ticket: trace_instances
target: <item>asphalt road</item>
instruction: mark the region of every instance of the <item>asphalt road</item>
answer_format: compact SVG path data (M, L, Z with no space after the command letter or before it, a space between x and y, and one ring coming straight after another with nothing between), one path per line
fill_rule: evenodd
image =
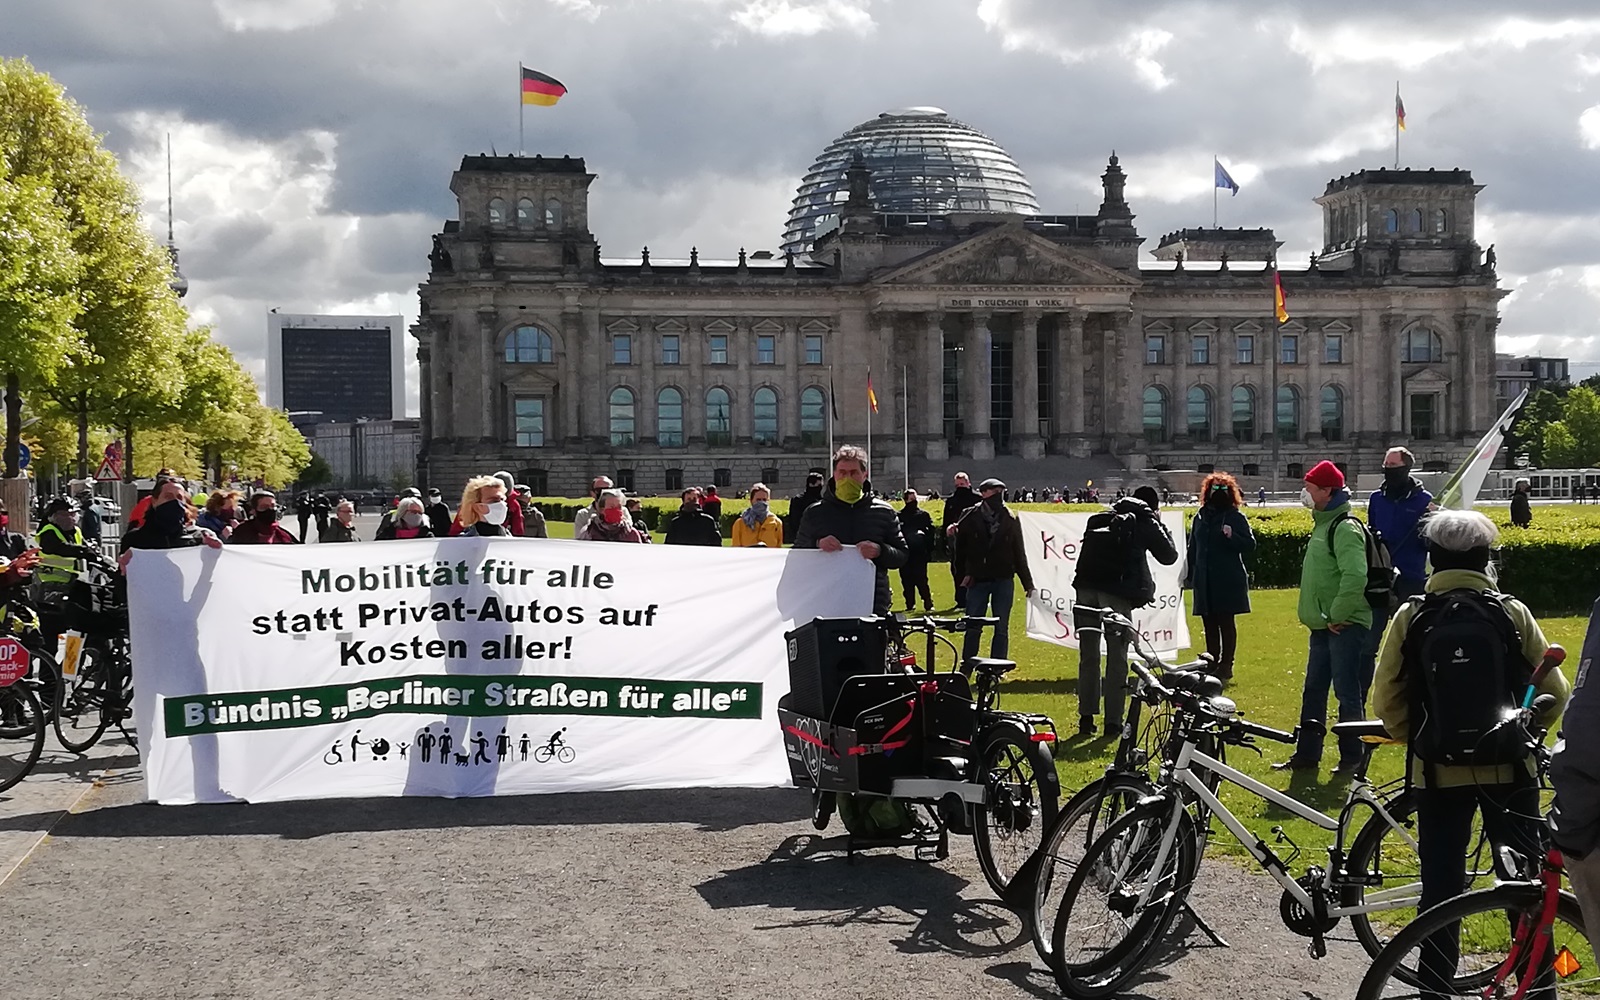
M840 840L813 832L798 790L681 791L464 800L376 799L165 808L144 803L135 758L116 740L83 759L55 751L39 773L0 797L0 908L11 920L0 980L4 1000L135 998L674 998L1008 998L1058 995L1016 915L991 898L967 841L955 840L950 860L929 866L885 851L847 863ZM1234 946L1219 949L1185 923L1176 947L1125 995L1153 1000L1231 997L1347 1000L1366 964L1342 926L1327 959L1312 962L1303 942L1278 925L1276 885L1225 860L1211 859L1203 870L1193 903Z

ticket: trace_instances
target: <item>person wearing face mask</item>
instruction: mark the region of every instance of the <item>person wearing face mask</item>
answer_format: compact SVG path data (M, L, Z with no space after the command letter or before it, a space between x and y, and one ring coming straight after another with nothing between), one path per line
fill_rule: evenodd
M10 515L3 502L0 502L0 557L13 561L32 548L28 543L26 536L10 529Z
M918 493L912 488L903 493L903 505L898 514L902 535L907 545L907 563L899 572L907 613L914 609L917 595L921 595L926 613L932 613L934 609L928 578L928 563L931 556L935 537L935 529L931 516L922 508Z
M966 593L961 581L961 575L957 569L956 538L956 526L967 511L980 501L977 493L973 491L968 473L959 470L954 477L954 489L944 504L942 525L947 544L950 567L955 587L955 604L958 609L964 609L966 605Z
M1371 529L1380 533L1389 550L1397 574L1395 589L1401 600L1423 593L1426 579L1426 549L1419 528L1424 515L1435 507L1432 496L1412 474L1416 457L1404 446L1388 449L1383 461L1383 486L1369 496L1367 522ZM1380 634L1384 623L1374 622L1374 631Z
M443 501L441 491L435 487L428 490L424 508L433 537L448 537L454 517L447 504Z
M498 536L513 537L507 525L509 514L506 485L496 476L479 476L467 481L451 532L452 535Z
M335 505L333 520L319 533L318 542L354 542L360 540L356 534L354 522L355 510L353 502L342 497ZM382 521L390 521L392 518L384 517Z
M263 490L252 494L247 507L251 516L234 529L228 540L230 544L300 544L298 539L278 523L279 513L276 497L272 492Z
M1215 663L1214 675L1226 681L1233 677L1237 641L1236 616L1250 613L1249 580L1243 558L1257 547L1249 523L1241 509L1244 499L1235 479L1226 472L1212 472L1201 484L1202 507L1192 520L1187 549L1187 587L1193 591L1193 613L1203 621L1206 648Z
M390 540L434 537L431 523L419 498L404 497L398 503L393 516L384 518L375 532L375 540Z
M212 532L225 541L229 538L239 519L238 503L239 493L234 490L215 490L207 499L204 510L196 517L195 524Z
M783 521L775 514L770 512L770 490L764 483L755 483L749 491L750 504L733 522L732 541L733 547L749 547L760 546L772 548L781 548L783 543Z
M151 503L142 522L123 535L121 542L122 554L118 562L124 569L134 550L193 547L203 545L213 548L222 548L223 542L215 533L192 523L192 513L182 482L167 480L151 496Z
M529 487L521 484L513 484L512 495L523 517L523 526L522 537L535 538L548 538L547 520L541 509L533 502Z
M586 535L586 528L591 518L600 511L602 507L601 496L604 491L612 488L614 484L610 478L605 476L599 476L592 479L590 494L594 498L590 505L577 511L574 517L574 538L583 539Z
M719 524L712 516L701 509L701 491L691 486L682 492L680 509L669 521L665 531L664 543L668 545L683 545L722 546L722 539Z
M833 477L825 484L821 501L806 509L796 534L794 548L838 552L849 546L875 565L875 582L872 614L887 615L893 605L888 571L905 565L908 555L896 513L890 505L871 496L867 453L860 446L842 445L833 456Z
M642 505L639 499L635 497L627 497L624 508L627 516L641 536L641 541L645 543L652 543L652 539L649 526L642 509Z
M590 519L581 540L604 542L645 543L649 541L648 535L638 530L624 508L624 497L622 491L613 489L602 490L597 502L601 505L597 514Z
M1366 598L1368 571L1365 530L1350 517L1350 496L1343 473L1330 461L1323 460L1306 473L1300 502L1312 510L1314 526L1304 555L1297 613L1309 636L1298 743L1291 758L1273 766L1277 769L1315 771L1319 768L1327 726L1327 702L1330 685L1338 705L1338 721L1358 721L1365 718L1363 664L1373 610ZM1334 773L1343 775L1359 765L1363 748L1357 736L1339 737L1340 759Z
M1026 595L1031 596L1034 590L1019 520L1005 504L1006 483L991 477L979 485L980 502L968 510L958 523L956 553L961 584L967 595L966 615L971 616L993 615L999 620L993 631L990 656L999 659L1007 658L1009 647L1009 618L1015 594L1014 578L1019 579ZM965 632L963 658L970 659L978 655L982 629L970 629Z
M824 477L820 472L811 472L807 474L805 491L791 498L787 515L784 520L785 528L785 542L792 544L806 509L821 500Z
M39 550L43 553L35 577L45 588L60 588L69 585L76 577L78 561L100 559L99 549L86 543L78 527L78 506L75 500L65 495L52 498L44 510L46 521L36 532Z

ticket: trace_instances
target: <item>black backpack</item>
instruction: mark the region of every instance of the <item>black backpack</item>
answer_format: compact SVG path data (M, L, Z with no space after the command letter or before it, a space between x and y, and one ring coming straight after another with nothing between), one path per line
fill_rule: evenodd
M1381 533L1353 516L1348 511L1341 514L1330 523L1327 536L1330 555L1335 555L1335 534L1340 521L1348 520L1360 528L1364 537L1367 567L1367 582L1364 593L1368 604L1375 609L1385 611L1393 610L1398 605L1398 596L1395 587L1398 572L1394 567L1390 550Z
M1145 551L1138 537L1138 515L1131 512L1102 511L1089 517L1079 549L1074 584L1076 589L1087 588L1109 591L1130 600L1138 608L1153 602L1154 595L1145 583L1143 569Z
M1411 752L1425 763L1448 765L1499 765L1523 760L1527 755L1526 734L1520 727L1508 726L1489 736L1510 711L1520 706L1533 670L1522 652L1522 640L1499 594L1460 588L1413 599L1419 605L1401 649L1412 717L1409 744Z

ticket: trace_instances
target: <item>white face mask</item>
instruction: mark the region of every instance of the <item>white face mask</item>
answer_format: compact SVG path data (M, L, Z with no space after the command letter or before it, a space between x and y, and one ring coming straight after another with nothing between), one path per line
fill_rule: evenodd
M503 501L497 501L487 505L488 509L482 518L488 523L498 526L503 524L507 517L507 504Z
M400 520L402 525L407 528L415 528L419 527L422 521L422 517L418 512L408 510L407 512L401 515Z
M1315 509L1315 503L1313 498L1308 489L1303 488L1299 498L1301 505L1309 509Z

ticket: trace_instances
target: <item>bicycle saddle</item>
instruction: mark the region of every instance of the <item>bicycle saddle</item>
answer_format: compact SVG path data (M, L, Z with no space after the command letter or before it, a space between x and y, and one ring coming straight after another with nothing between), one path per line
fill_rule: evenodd
M982 673L997 676L1002 676L1017 667L1016 662L1011 660L976 657L967 661L968 668Z
M1392 738L1380 720L1361 720L1335 723L1331 728L1333 733L1337 736L1352 736L1357 738L1370 737L1387 740Z

